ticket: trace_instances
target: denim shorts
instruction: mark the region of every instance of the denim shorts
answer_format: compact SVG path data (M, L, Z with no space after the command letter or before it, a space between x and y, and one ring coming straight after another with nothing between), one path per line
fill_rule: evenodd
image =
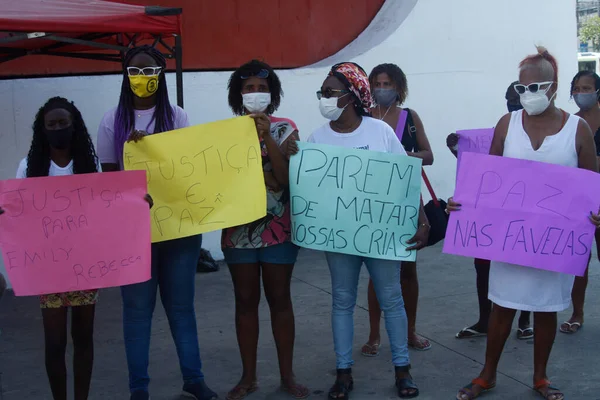
M225 260L227 264L253 264L258 263L281 264L295 264L299 250L299 247L289 241L284 243L260 248L224 248L223 251Z

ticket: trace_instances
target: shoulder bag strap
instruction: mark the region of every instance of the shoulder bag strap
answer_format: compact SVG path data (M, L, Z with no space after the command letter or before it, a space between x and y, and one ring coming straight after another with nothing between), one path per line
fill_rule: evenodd
M431 196L433 202L436 207L440 207L440 204L437 197L425 172L423 168L422 171L422 177L424 181Z
M399 118L395 133L400 142L402 142L403 132L404 132L407 119L408 115L408 111L406 109L402 109Z

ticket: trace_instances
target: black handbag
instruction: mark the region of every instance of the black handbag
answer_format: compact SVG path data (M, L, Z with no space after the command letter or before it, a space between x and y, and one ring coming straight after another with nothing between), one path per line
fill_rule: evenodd
M445 238L446 231L448 223L448 214L445 212L447 204L443 199L438 199L424 170L422 170L422 176L432 199L424 207L425 212L430 226L429 236L427 246L431 246L436 244Z

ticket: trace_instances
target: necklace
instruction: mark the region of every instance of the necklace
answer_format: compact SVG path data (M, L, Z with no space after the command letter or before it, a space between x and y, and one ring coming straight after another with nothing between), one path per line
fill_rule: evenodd
M383 120L390 110L392 106L391 104L387 109L383 116L381 116L381 108L379 108L379 114L380 118L378 119Z

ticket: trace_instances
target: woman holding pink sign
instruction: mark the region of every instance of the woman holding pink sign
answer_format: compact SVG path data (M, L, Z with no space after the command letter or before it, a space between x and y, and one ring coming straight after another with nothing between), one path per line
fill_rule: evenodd
M67 341L68 311L71 307L71 333L74 350L73 362L74 378L74 396L76 400L84 400L88 398L92 372L94 354L93 337L95 306L98 296L98 290L88 290L44 295L39 297L44 327L45 351L45 364L50 386L54 400L67 400L67 372L65 360ZM34 177L58 176L99 172L100 168L93 144L80 112L74 104L63 98L53 97L37 113L33 127L33 138L28 155L19 165L16 176L19 179ZM5 211L0 208L0 216Z
M498 365L506 341L510 333L514 317L518 309L534 312L534 325L535 329L533 387L536 393L548 400L562 400L566 397L560 390L552 386L547 375L547 365L556 334L557 312L566 309L569 305L574 276L570 275L500 262L492 261L489 282L489 298L494 304L490 318L485 364L479 376L459 391L456 398L460 400L470 400L495 387ZM490 154L500 156L537 161L596 171L598 166L596 158L591 130L585 121L556 107L554 103L558 82L558 70L556 60L546 49L539 47L538 54L527 57L520 63L520 83L513 86L519 94L524 110L505 115L496 126ZM597 210L590 210L590 222L600 227L600 217ZM448 203L448 212L460 211L460 205L451 198Z
M416 111L402 107L408 95L407 79L403 71L396 64L380 64L374 68L370 74L369 79L375 102L375 106L372 110L372 116L385 122L394 129L397 136L409 156L421 158L424 166L433 164L434 157L422 122ZM402 290L408 321L408 343L411 348L422 351L428 350L432 347L430 342L416 333L416 323L419 292L419 286L416 262L402 262L401 271L401 280ZM368 289L369 316L370 322L370 333L368 341L363 346L361 352L365 357L373 357L379 355L381 310L372 281L370 279Z

